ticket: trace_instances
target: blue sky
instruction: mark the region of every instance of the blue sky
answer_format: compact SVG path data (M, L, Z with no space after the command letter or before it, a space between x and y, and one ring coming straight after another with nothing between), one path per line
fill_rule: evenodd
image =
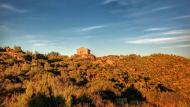
M190 0L0 0L0 45L5 46L9 46L20 45L25 50L37 51L45 53L52 51L56 51L66 55L73 55L78 47L86 47L91 49L93 54L100 56L112 54L123 55L135 53L135 54L146 55L154 53L162 53L175 54L187 57L190 57Z

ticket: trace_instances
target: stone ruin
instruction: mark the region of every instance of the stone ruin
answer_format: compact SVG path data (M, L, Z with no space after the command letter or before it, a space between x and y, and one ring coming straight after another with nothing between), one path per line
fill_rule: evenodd
M77 49L77 54L76 52L77 56L79 56L83 58L92 59L90 60L95 60L96 58L92 53L91 55L91 50L87 48L82 47Z
M90 55L91 54L89 49L88 48L80 47L82 48L78 48L77 51L77 55L81 56L86 55Z

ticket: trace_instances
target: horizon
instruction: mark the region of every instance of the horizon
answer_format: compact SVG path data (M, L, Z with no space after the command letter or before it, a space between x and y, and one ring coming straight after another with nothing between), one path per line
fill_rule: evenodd
M32 50L25 50L21 47L21 48L23 52L27 52L28 51L33 53L34 54L37 52L38 53L47 55L48 54L52 52L55 52L60 54L58 55L69 56L67 57L72 57L72 56L77 54L77 49L81 48L85 48L90 50L90 54L95 55L93 56L98 57L111 56L109 55L113 56L111 55L116 56L124 56L135 55L143 57L154 55L162 54L165 55L175 55L180 57L189 58L190 58L190 57L186 56L182 56L175 54L161 53L157 53L143 54L145 55L135 53L123 54L113 54L109 53L104 55L97 55L93 53L95 52L87 47L79 47L74 50L74 53L69 55L67 54L62 53L55 51L52 50L48 52L40 52L36 50L30 51ZM12 47L8 46L1 47L3 48L10 47L8 48L14 49L14 47L19 47L21 46L16 45Z
M190 0L161 0L157 1L149 0L85 0L81 1L69 0L57 0L59 1L43 0L39 1L35 0L22 0L18 1L10 0L2 0L0 3L0 46L8 46L12 47L16 45L21 46L24 51L37 51L41 53L48 53L52 51L58 52L61 54L70 56L76 53L76 49L80 47L85 47L90 49L94 55L98 56L115 55L126 55L133 54L145 56L157 53L170 54L176 54L174 55L190 58L190 6Z

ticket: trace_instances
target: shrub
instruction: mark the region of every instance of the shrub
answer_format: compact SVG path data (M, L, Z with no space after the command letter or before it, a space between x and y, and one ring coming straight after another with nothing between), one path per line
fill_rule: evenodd
M37 94L32 96L32 97L29 101L28 103L29 107L64 107L65 105L64 100L61 96L55 97L51 96L49 97L43 94L44 93L39 93Z
M14 46L14 51L18 53L19 52L23 52L20 46Z

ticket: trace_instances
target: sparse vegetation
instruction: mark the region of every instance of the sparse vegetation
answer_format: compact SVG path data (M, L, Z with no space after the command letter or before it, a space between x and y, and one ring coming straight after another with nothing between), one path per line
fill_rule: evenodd
M61 55L56 52L52 52L46 55L35 52L36 53L28 52L24 52L18 45L12 49L8 47L0 47L0 107L67 107L79 107L83 106L102 107L118 107L122 106L126 107L130 106L145 107L189 107L190 105L190 65L190 59L185 58L173 55L157 54L142 57L138 55L118 56L111 56L98 57L95 59L85 58L75 55L71 57Z

